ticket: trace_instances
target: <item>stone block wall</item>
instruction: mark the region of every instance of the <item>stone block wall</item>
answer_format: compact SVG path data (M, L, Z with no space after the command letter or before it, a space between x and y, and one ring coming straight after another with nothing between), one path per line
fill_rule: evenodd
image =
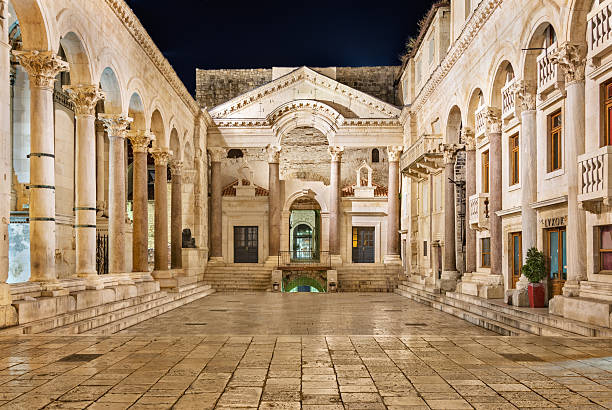
M456 258L457 270L463 274L465 270L465 247L463 242L465 234L465 227L468 222L467 210L466 208L465 185L456 185L455 190L455 215L456 221L455 225L456 249ZM458 151L456 158L454 178L456 182L461 182L465 183L465 175L466 155L466 151Z
M399 72L401 66L375 66L373 67L338 67L336 70L336 79L341 83L373 96L393 105L398 105L397 92L395 84L395 79Z

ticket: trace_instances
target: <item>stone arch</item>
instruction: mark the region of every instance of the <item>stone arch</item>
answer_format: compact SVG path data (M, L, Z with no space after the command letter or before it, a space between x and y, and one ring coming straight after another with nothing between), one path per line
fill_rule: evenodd
M150 123L151 131L155 136L154 145L159 148L167 147L168 145L166 141L165 129L164 124L163 118L160 111L157 109L155 109L152 114Z
M497 65L497 69L493 78L490 88L489 105L493 107L497 108L501 110L502 104L502 97L501 92L502 88L506 85L508 81L515 77L515 71L511 63L506 58Z
M477 110L480 106L484 104L484 95L482 91L478 86L471 92L468 102L468 108L466 118L466 125L473 130L475 130L475 114Z
M191 143L187 138L183 149L183 153L185 168L190 169L194 168L194 154L193 149Z
M317 193L309 189L305 189L303 190L297 191L290 195L285 202L283 206L283 212L290 212L293 205L298 199L307 198L317 203L319 207L322 212L328 212L327 205L323 200L317 200Z
M177 159L178 160L182 160L182 152L179 137L178 132L176 128L172 127L170 134L169 141L169 148L172 152L173 154L173 158Z
M50 39L48 20L41 10L43 9L40 5L41 0L12 0L10 3L14 10L20 26L22 34L23 50L30 50L48 51L53 49Z
M143 116L144 123L140 129L149 129L149 124L148 122L150 118L148 114L147 104L145 103L146 99L146 93L145 95L146 88L140 79L136 77L132 77L128 83L125 89L126 89L125 97L130 99L124 104L131 108L133 101L132 100L136 95L139 100L139 105L142 104L142 108L139 108L139 112L142 112Z
M319 292L326 292L325 288L320 282L313 278L305 276L301 276L289 281L288 281L284 291L288 292L294 289L299 286L309 286L315 288Z
M83 41L81 36L74 31L70 31L60 38L59 44L63 49L66 55L66 58L70 66L70 76L71 84L93 84L92 72L90 62L89 54Z
M131 125L131 129L146 130L146 119L144 109L144 105L141 96L135 91L130 98L128 109L128 116L134 120Z
M447 121L446 125L445 140L448 143L458 143L460 138L460 134L462 127L462 114L460 109L456 104L450 110Z
M102 72L100 76L100 85L105 94L105 98L103 102L104 108L104 112L107 114L123 114L123 108L120 85L114 70L110 67L106 67Z
M522 79L530 86L536 86L538 77L537 70L537 58L542 52L542 50L534 50L537 48L546 47L545 40L545 35L546 29L550 26L558 34L559 33L555 26L547 20L543 20L536 23L532 29L530 36L525 48L530 49L523 52L521 67Z
M316 129L325 135L330 145L333 145L336 132L344 121L344 117L333 108L323 103L312 100L296 100L282 105L269 114L267 118L272 125L273 130L277 138L276 144L280 145L283 136L296 128L303 128L308 127Z
M586 42L588 25L587 16L590 11L597 0L571 0L571 4L569 8L569 11L565 25L566 30L564 36L565 41L583 44Z

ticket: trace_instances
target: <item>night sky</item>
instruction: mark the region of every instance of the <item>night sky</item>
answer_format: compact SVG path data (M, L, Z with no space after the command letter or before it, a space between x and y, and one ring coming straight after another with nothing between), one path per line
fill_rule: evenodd
M172 0L126 0L161 51L170 62L190 92L195 95L195 69L248 68L269 68L273 66L357 66L400 65L399 57L408 37L417 35L417 23L430 7L432 0L406 0L397 2L381 1L306 1Z

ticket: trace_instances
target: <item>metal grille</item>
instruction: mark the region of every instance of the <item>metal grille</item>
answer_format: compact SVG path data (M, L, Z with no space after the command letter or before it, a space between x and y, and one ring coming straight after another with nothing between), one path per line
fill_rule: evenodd
M279 252L278 263L278 267L290 267L294 268L305 267L331 267L329 252L327 251L314 251L310 250L306 251L299 251L295 250L293 251L283 251Z
M97 233L96 258L96 269L98 274L108 274L108 235L104 235Z

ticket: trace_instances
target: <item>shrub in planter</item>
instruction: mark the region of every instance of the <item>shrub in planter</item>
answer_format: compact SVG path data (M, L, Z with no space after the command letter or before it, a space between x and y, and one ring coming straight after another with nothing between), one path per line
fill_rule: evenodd
M546 265L544 253L540 251L537 248L533 247L528 250L526 262L522 268L522 272L529 281L530 283L528 287L529 299L531 308L539 308L545 306L545 289L544 284L540 282L546 277Z

